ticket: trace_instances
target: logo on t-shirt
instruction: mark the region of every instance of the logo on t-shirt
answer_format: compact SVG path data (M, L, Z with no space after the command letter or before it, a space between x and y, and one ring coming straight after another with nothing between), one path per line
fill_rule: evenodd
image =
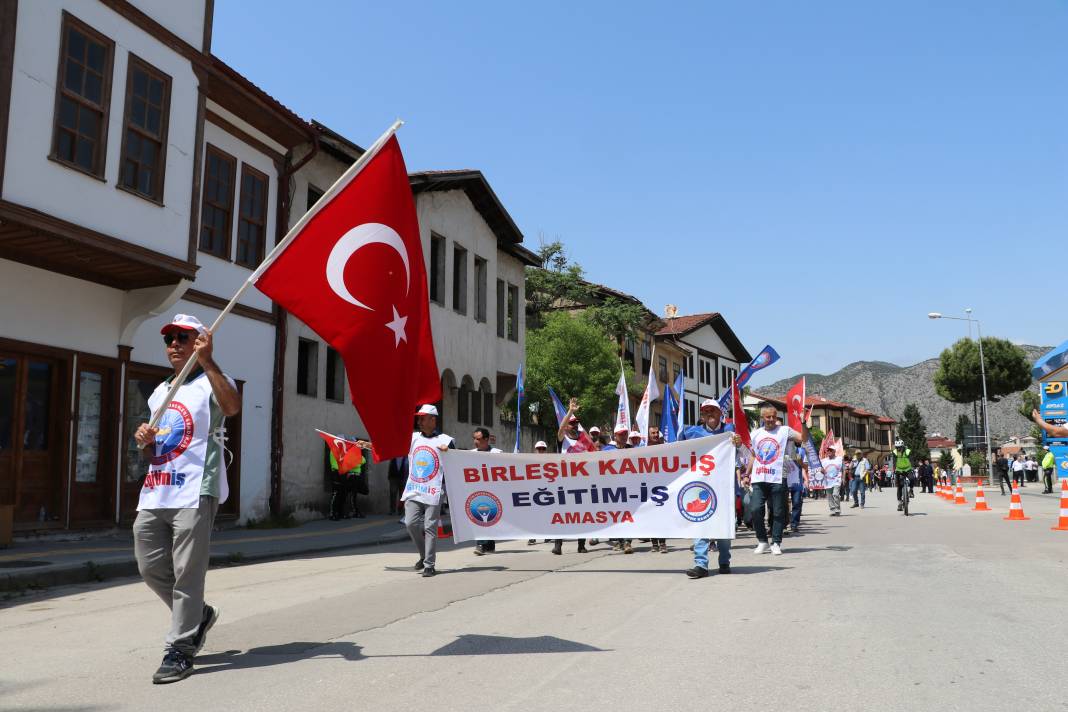
M176 459L185 452L192 440L194 432L194 422L189 410L180 402L172 401L168 406L159 422L159 429L156 437L155 454L151 459L152 465L158 466Z
M424 483L436 477L440 467L440 459L438 453L434 448L424 445L419 445L414 449L411 461L411 469L410 476L413 482Z
M777 439L770 437L765 437L758 442L754 449L754 454L758 462L764 465L768 465L774 462L777 458L779 453L780 447Z

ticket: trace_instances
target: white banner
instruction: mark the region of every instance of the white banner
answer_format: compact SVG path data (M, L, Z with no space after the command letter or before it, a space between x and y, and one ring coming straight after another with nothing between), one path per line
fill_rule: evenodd
M454 541L556 538L733 538L735 529L735 452L729 433L664 445L577 454L497 454L452 449L442 454Z

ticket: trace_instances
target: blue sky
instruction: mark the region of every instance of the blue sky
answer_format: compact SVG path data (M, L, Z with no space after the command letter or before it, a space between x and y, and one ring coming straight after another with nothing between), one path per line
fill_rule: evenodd
M400 136L410 170L479 168L487 177L533 248L543 239L560 238L591 279L636 295L658 314L670 302L686 313L720 310L752 353L771 342L784 358L762 382L803 371L830 372L854 360L884 360L906 365L933 356L967 331L964 323L927 320L929 310L958 314L970 306L988 334L1032 344L1056 344L1068 337L1063 287L1068 256L1068 4L1051 0L965 0L682 2L658 6L626 2L486 2L380 3L263 1L215 0L214 52L293 109L366 146L397 117L407 120ZM1046 311L1036 301L1052 298L1062 307Z

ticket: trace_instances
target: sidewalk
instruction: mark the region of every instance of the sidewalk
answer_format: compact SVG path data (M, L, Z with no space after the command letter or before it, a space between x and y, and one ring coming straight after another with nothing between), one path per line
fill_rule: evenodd
M132 533L127 530L113 534L73 541L52 540L16 542L9 548L0 550L0 592L16 591L75 583L99 581L116 577L138 575L137 567L133 552ZM211 566L228 565L303 555L357 547L369 547L406 540L408 535L396 516L372 515L364 519L337 521L315 520L294 528L264 529L233 528L214 532L212 537Z

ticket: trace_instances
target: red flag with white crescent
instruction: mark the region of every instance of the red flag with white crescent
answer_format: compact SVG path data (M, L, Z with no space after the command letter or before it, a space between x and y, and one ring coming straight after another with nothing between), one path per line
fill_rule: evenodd
M441 388L432 339L427 283L419 227L406 167L396 137L392 135L347 183L333 194L325 205L317 205L314 215L255 282L255 286L314 330L341 355L346 368L352 400L373 442L375 461L406 455L409 450L412 420L420 404L440 401Z
M362 450L355 441L338 436L316 429L316 433L325 441L338 467L339 474L345 474L358 468L363 464L363 455Z
M806 396L805 389L805 379L803 376L799 382L790 389L787 394L786 400L787 422L788 426L799 433L802 431L804 416L804 408Z

